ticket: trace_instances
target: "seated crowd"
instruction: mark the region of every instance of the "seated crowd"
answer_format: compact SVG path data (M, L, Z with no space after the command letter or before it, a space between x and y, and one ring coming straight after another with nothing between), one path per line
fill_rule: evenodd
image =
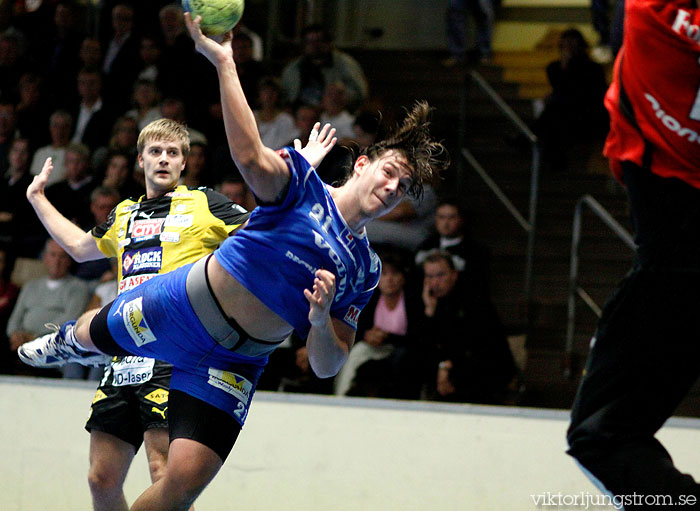
M85 310L112 300L116 294L116 271L109 260L75 264L59 244L51 240L25 197L26 188L50 156L54 167L45 194L61 213L86 231L103 223L119 201L144 194L143 170L137 165L136 141L141 128L162 116L188 124L192 146L180 184L215 188L250 211L256 204L231 159L225 138L215 70L193 49L179 4L165 1L84 3L64 0L43 3L34 11L22 11L21 3L0 2L0 334L0 373L99 379L101 373L68 366L59 371L30 369L19 364L15 352L20 344L48 332L47 323L60 324ZM516 372L502 324L491 301L488 278L488 252L469 237L463 225L462 203L440 198L440 190L427 189L423 201L407 202L367 232L383 262L382 281L361 317L356 341L346 365L333 382L313 376L302 340L291 338L274 353L259 385L259 389L331 393L343 395L501 403ZM367 81L355 59L333 47L331 38L321 25L311 25L302 31L302 52L276 73L272 64L262 60L258 36L240 24L232 40L238 72L265 145L275 148L291 145L297 137L305 144L314 122L329 122L337 129L339 143L317 170L321 178L333 185L342 174L337 171L352 151L368 145L381 136L379 116L371 106ZM12 278L14 261L35 261L32 279Z

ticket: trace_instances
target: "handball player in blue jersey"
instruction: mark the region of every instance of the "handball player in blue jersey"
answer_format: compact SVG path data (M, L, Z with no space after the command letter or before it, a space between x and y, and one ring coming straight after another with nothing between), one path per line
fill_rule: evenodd
M218 72L226 134L233 158L260 205L251 215L247 226L222 244L212 255L164 275L158 276L125 293L103 309L87 312L74 324L64 324L59 331L24 344L20 356L28 364L40 366L63 360L91 364L105 355L137 354L167 361L174 364L169 401L170 447L166 475L145 491L132 506L133 510L187 509L220 468L229 453L246 418L255 387L270 354L293 330L305 338L312 370L320 377L335 376L345 361L354 339L358 316L379 281L380 261L369 245L364 228L369 221L390 211L407 195L420 195L423 183L434 182L447 163L445 148L430 137L428 130L429 106L418 102L395 131L357 157L344 184L336 188L324 184L313 170L335 144L334 130L316 125L307 146L274 151L262 145L253 114L244 97L233 58L230 33L220 43L203 35L198 22L185 15L188 28L198 50L214 64Z

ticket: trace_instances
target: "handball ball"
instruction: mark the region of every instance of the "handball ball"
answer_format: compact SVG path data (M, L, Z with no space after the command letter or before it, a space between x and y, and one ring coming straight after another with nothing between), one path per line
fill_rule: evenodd
M198 15L202 17L200 27L205 34L217 36L229 32L240 20L242 16L244 7L244 0L181 0L183 9L187 12L191 13L193 20Z

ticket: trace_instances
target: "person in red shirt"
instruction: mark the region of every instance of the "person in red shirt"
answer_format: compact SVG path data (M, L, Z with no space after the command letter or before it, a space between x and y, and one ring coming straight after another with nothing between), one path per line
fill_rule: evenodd
M634 266L607 303L593 339L585 373L574 403L568 436L569 452L606 491L622 499L626 511L650 508L645 496L660 495L672 500L665 504L697 506L700 501L700 484L674 467L670 455L654 436L682 400L700 374L700 253L700 10L695 0L626 0L624 42L615 64L614 81L607 93L605 102L611 118L610 132L604 149L616 177L626 185L637 246Z

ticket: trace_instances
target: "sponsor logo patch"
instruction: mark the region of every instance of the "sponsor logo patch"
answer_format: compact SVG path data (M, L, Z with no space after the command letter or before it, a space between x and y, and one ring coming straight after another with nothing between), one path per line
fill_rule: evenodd
M151 412L159 414L163 419L163 420L167 420L166 414L167 412L168 407L167 407L163 410L161 410L157 408L155 406L151 408Z
M208 369L209 378L208 383L213 386L218 388L232 395L242 402L247 405L252 391L253 386L251 382L244 377L234 373L212 368Z
M313 275L317 270L317 269L288 250L285 255L287 258L304 267Z
M344 321L356 327L357 327L359 317L360 313L360 309L352 304L344 317Z
M163 218L157 219L135 220L132 227L131 233L132 237L142 237L159 235L162 231L164 220Z
M176 232L163 232L160 236L160 241L163 242L169 242L176 243L180 241L180 233Z
M146 395L145 399L160 405L168 401L169 391L164 389L157 389Z
M127 356L112 365L113 377L112 386L118 386L139 385L148 381L152 378L155 359L136 356Z
M144 275L131 276L123 278L119 283L118 294L131 289L144 282L156 276L158 274L142 274Z
M144 345L157 340L150 328L143 314L143 297L138 297L135 299L124 303L122 310L124 324L127 332L136 345L140 347Z
M190 227L193 223L193 215L168 215L165 220L165 226L172 227Z
M92 404L96 403L107 397L105 393L99 389L98 389L92 401Z
M145 271L153 271L158 272L162 266L162 247L152 247L138 250L125 252L122 257L122 263L123 275L126 276Z

